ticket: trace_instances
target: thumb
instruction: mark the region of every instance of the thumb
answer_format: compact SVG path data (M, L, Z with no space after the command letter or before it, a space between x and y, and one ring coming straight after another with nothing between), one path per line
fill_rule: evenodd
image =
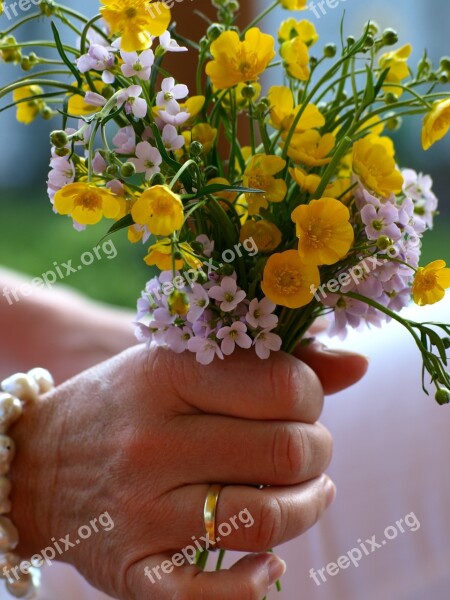
M212 572L207 572L194 565L190 565L181 553L159 555L145 559L131 566L127 575L127 592L122 600L140 600L151 597L160 600L236 600L262 600L268 590L284 573L287 565L273 553L250 554L241 559L229 569ZM182 565L180 557L185 560Z
M369 362L368 358L360 354L339 350L334 350L317 341L314 340L306 345L299 345L293 353L294 356L304 362L313 369L321 381L325 394L329 395L340 391L349 387L354 384L362 378L368 370Z

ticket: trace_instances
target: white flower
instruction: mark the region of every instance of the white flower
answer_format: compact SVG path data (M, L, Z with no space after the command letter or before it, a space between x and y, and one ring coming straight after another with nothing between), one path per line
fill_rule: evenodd
M281 337L273 333L268 330L262 330L255 339L255 351L259 358L264 359L268 359L271 351L276 352L280 350L282 345L282 341Z
M252 346L252 339L246 334L247 326L240 321L236 321L229 327L224 327L219 330L217 334L217 338L222 340L221 349L224 355L230 355L234 352L236 345L240 346L242 348L247 349Z
M156 101L156 105L172 112L180 108L177 101L187 97L189 93L188 87L183 84L176 84L174 77L168 77L163 80L161 86L161 91L157 94Z
M126 114L134 114L134 116L140 119L144 118L147 113L147 104L145 99L139 98L143 91L141 86L133 85L128 88L123 90L117 97L117 107L121 106L125 104L125 110Z
M241 302L245 299L246 295L245 291L239 289L236 280L231 277L224 277L220 285L212 287L209 291L209 297L221 303L219 308L224 312L233 312Z
M246 320L249 325L254 328L260 328L270 330L274 328L278 323L278 319L277 315L273 314L277 306L267 298L264 298L260 301L256 298L251 301L249 306L249 310L246 316Z
M128 155L134 153L136 148L136 136L135 131L132 125L129 125L118 130L117 134L113 137L112 141L115 147L115 151L119 154L123 154Z
M130 161L135 165L137 173L145 173L145 177L148 181L155 174L160 172L160 166L162 162L162 158L159 151L147 142L140 142L136 148L136 154L137 158L131 158Z
M147 82L150 79L151 69L154 63L154 52L150 49L142 52L139 56L137 52L126 52L121 49L121 56L124 62L124 63L121 67L122 73L127 77L131 77L135 76Z
M184 52L188 51L188 48L183 46L179 46L178 42L170 37L172 36L169 31L165 31L160 37L159 35L159 41L162 48L167 52Z
M221 359L223 359L223 355L216 341L209 338L193 337L188 342L188 350L196 354L196 359L200 364L207 365L213 361L216 355Z
M185 144L185 140L183 136L178 134L177 128L172 125L166 124L162 132L162 140L167 151L175 151L181 149Z

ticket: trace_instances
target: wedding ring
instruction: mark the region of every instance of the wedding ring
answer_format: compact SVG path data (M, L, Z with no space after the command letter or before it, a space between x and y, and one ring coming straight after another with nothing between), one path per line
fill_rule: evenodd
M216 542L216 515L218 499L223 486L219 484L214 484L209 487L205 501L204 508L204 521L207 537L210 545L214 546Z

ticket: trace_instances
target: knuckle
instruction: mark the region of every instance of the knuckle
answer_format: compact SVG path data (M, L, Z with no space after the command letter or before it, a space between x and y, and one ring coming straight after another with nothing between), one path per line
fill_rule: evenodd
M272 464L274 471L278 478L281 476L283 483L297 483L300 476L307 471L310 453L308 449L309 445L306 432L300 425L288 424L278 426L274 433L271 450Z
M259 551L266 551L271 547L275 546L285 528L284 526L283 511L280 501L276 497L266 498L260 500L260 504L255 511L256 516L254 526L254 534L253 541L255 546L254 550Z

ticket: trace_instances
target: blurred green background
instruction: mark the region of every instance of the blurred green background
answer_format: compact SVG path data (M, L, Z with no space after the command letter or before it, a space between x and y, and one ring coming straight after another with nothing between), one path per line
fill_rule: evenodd
M108 226L106 222L79 234L74 230L69 219L54 214L46 194L46 183L50 150L48 139L49 131L60 126L57 118L49 123L39 120L26 127L15 122L14 111L0 112L0 251L0 263L36 277L71 258L76 266L82 253L92 250L106 232ZM358 0L347 0L317 20L311 10L294 14L298 18L307 18L314 22L320 35L320 43L315 50L316 56L321 53L320 45L338 40L340 21L346 8L346 34L359 34L368 19L375 20L383 27L391 26L398 30L401 44L412 41L414 48L411 64L417 63L425 47L436 65L443 54L450 54L447 27L450 17L450 4L437 0L428 0L426 4L418 0L379 0L376 4ZM79 289L97 299L133 307L151 272L142 260L146 250L142 244L130 245L126 238L126 231L121 231L112 237L118 252L116 259L109 260L105 257L71 276L64 283ZM450 178L450 139L441 142L425 154L420 147L420 118L394 136L401 165L432 174L435 184L435 192L441 203L441 216L437 218L435 230L425 236L423 262L442 257L450 263L450 204L449 200ZM26 40L49 37L49 22L41 20L16 33L18 39ZM0 64L0 87L22 75L18 67ZM286 11L278 10L264 25L265 30L275 34L280 22L288 16ZM92 15L97 9L97 2L81 0L77 4L77 9ZM0 31L11 25L3 14L0 18ZM258 10L269 6L269 0L258 1Z

